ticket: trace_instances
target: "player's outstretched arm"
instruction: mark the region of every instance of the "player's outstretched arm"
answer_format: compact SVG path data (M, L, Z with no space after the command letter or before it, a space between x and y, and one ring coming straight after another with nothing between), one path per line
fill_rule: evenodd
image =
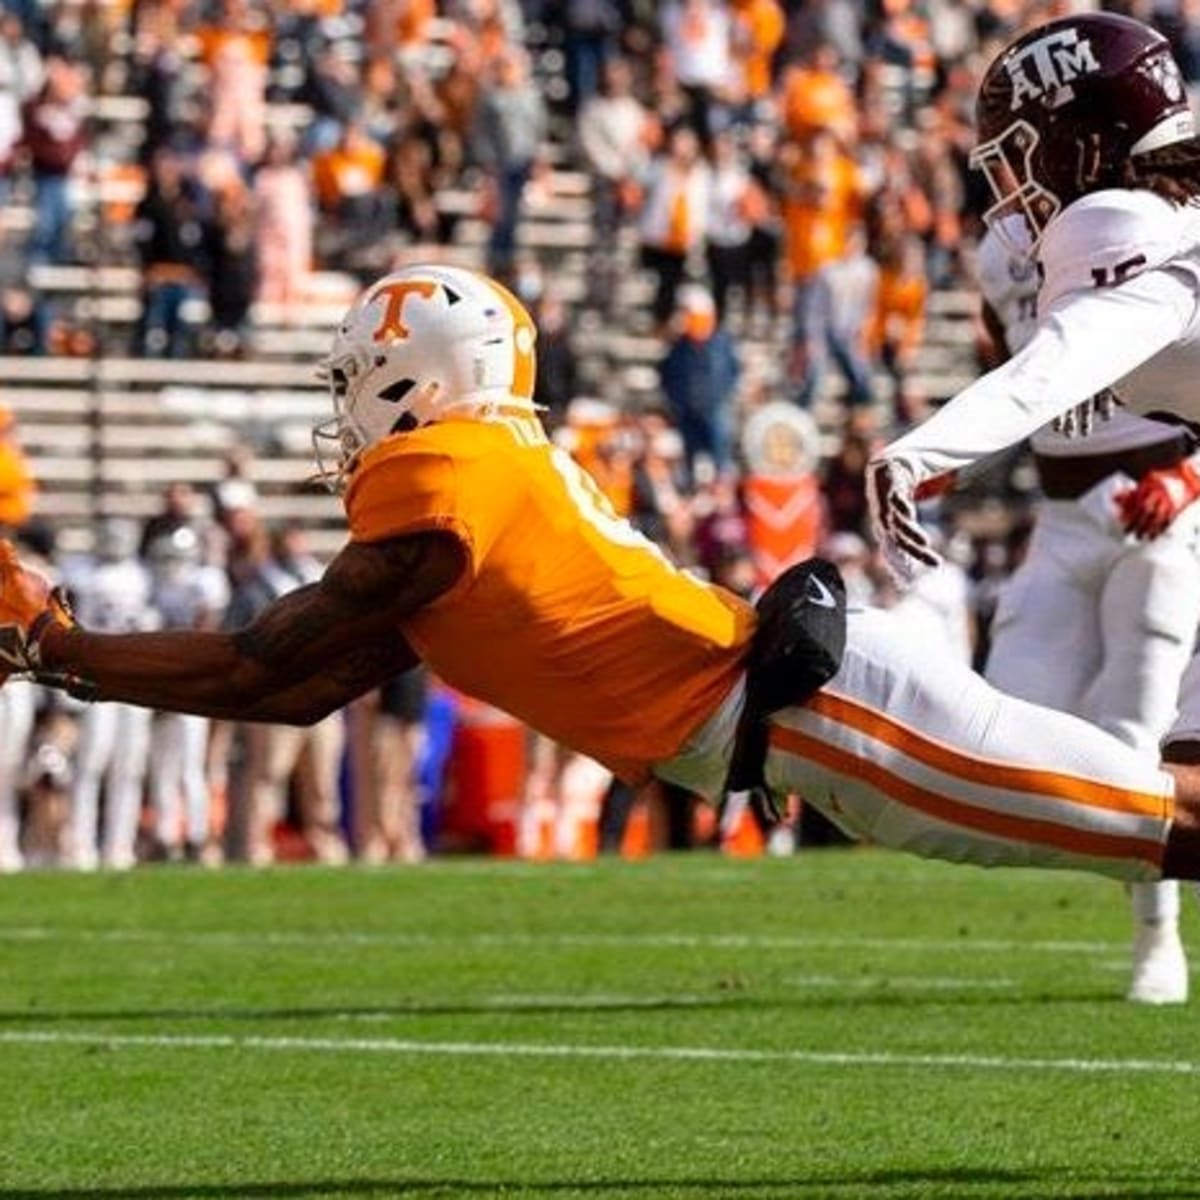
M396 624L446 592L460 577L467 563L464 549L452 535L430 532L374 543L349 543L332 562L320 581L286 595L267 607L249 626L234 632L181 631L103 635L57 619L43 623L31 648L39 670L78 678L95 690L97 698L216 717L300 724L312 723L417 662ZM0 609L22 581L0 563Z

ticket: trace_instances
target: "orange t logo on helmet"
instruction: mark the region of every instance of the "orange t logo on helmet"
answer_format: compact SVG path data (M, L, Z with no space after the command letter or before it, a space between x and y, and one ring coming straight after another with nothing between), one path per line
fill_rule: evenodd
M409 333L401 318L405 300L412 294L417 294L427 299L436 293L439 284L426 280L402 280L382 286L373 299L387 297L387 306L382 321L373 336L376 342L387 342L406 339Z

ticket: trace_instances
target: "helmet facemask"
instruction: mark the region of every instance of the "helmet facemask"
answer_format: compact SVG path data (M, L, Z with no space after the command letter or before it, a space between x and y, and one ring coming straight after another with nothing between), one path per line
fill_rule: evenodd
M971 167L982 172L996 202L983 213L983 220L1015 257L1032 258L1048 224L1062 208L1062 202L1056 194L1036 179L1034 166L1040 135L1029 122L1019 119L1012 122L994 137L977 145L971 152L969 162ZM1020 216L1028 230L1029 239L1016 239L1012 233L1012 220Z
M317 470L314 478L335 494L341 494L363 451L377 440L355 417L350 382L358 369L356 357L348 354L335 360L330 357L319 369L328 387L334 412L331 417L313 427L312 441ZM426 411L431 407L439 387L435 382L419 389L414 379L402 379L391 384L378 394L378 399L396 405L396 417L391 427L390 433L406 432L425 423L414 409Z

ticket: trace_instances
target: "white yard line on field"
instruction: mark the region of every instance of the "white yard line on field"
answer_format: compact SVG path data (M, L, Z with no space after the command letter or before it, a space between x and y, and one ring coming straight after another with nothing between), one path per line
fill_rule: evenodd
M927 938L864 936L667 933L655 934L564 934L560 933L494 934L449 933L435 934L349 930L274 931L234 930L181 930L138 928L92 929L38 926L0 927L0 942L41 942L56 941L114 943L161 943L223 946L353 948L365 946L426 948L449 947L548 949L566 948L761 950L820 949L910 950L920 952L973 952L1111 953L1125 948L1122 942L1083 940L1033 940L982 938Z
M1007 978L972 979L967 977L921 976L873 976L851 975L842 976L824 974L820 975L790 976L783 979L785 985L800 988L835 988L839 990L893 990L898 991L921 990L953 991L990 990L1008 990L1017 987L1017 981Z
M622 1046L485 1042L429 1042L395 1039L150 1034L142 1035L52 1030L0 1031L0 1045L101 1046L111 1048L222 1050L412 1056L585 1059L619 1061L655 1060L660 1061L747 1064L767 1063L843 1067L960 1068L975 1070L1061 1072L1085 1074L1137 1074L1200 1075L1200 1062L1180 1060L1120 1059L1034 1058L963 1054L913 1054L865 1051L849 1052L672 1046Z

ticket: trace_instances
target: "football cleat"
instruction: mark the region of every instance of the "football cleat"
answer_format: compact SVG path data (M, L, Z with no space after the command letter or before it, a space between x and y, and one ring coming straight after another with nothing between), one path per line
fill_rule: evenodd
M1174 923L1157 923L1145 922L1139 924L1133 946L1133 973L1126 999L1132 1002L1153 1005L1183 1004L1188 1000L1189 980L1187 960L1177 927Z

